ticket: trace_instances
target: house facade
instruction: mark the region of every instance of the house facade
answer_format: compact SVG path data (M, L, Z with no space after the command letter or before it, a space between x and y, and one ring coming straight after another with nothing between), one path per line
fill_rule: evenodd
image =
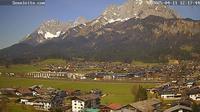
M181 99L181 97L182 95L178 93L179 94L173 93L163 93L162 95L161 93L161 98L162 98L166 100L176 100Z
M80 112L87 108L94 108L94 109L99 107L100 103L100 99L99 96L90 94L91 95L78 96L73 98L72 101L72 112Z

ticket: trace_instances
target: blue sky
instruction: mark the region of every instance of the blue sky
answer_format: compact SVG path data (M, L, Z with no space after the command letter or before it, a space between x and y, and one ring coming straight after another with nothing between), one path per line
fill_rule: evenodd
M92 19L100 15L104 9L108 6L112 4L121 4L127 0L46 0L46 5L44 6L0 6L0 49L3 48L7 47L16 43L23 39L24 37L32 32L43 22L50 19L54 19L62 21L66 21L73 20L78 17L80 16L84 16L88 19ZM174 7L179 14L183 17L186 17L200 20L200 6L188 7L180 6L176 6L178 7Z

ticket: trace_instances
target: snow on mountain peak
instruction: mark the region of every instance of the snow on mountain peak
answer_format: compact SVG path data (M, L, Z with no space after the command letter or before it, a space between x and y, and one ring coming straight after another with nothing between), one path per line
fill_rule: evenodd
M179 17L174 10L171 9L166 6L161 4L155 3L153 3L157 1L151 0L126 0L128 1L121 5L112 5L107 8L100 16L95 19L91 21L87 21L84 17L78 17L75 21L65 22L66 23L62 22L52 19L45 22L33 33L26 39L29 41L34 41L30 43L39 43L44 42L47 40L52 39L58 37L65 36L65 38L68 34L75 35L84 35L92 31L95 31L105 25L110 23L117 22L123 22L128 20L131 18L136 18L143 19L151 15L158 16L166 18L177 18ZM68 30L72 28L71 32ZM82 23L82 27L77 25L81 25ZM75 28L77 26L79 27Z
M42 34L43 36L43 32L44 31L40 30L39 29L38 34Z
M178 18L179 16L175 11L162 4L160 4L153 0L126 0L128 1L123 4L118 6L116 5L112 5L107 8L101 15L104 20L107 20L108 23L118 21L120 19L124 20L126 18L140 18L142 19L147 17L151 15L160 16L166 18Z
M137 4L141 5L143 2L143 0L136 0L136 4Z
M46 32L44 36L45 39L51 39L57 37L59 37L61 33L61 31L57 31L59 32L56 32L56 34L53 34L49 32Z

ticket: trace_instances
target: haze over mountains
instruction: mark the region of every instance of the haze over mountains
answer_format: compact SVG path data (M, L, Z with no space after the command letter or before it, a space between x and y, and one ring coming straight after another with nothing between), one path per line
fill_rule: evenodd
M198 59L200 54L200 49L198 44L200 43L200 21L188 19L183 19L173 10L164 5L158 4L151 0L129 0L120 6L112 5L105 10L100 16L92 20L87 20L81 16L72 22L65 22L65 23L54 20L47 21L41 25L32 33L20 42L10 47L4 49L0 51L0 60L2 61L8 60L14 63L27 63L34 59L40 59L53 57L60 58L83 58L89 60L129 61L133 60L152 61L166 61L169 59Z

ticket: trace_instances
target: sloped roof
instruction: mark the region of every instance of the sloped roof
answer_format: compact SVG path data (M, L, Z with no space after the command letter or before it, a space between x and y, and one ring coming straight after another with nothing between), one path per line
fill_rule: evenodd
M88 94L86 95L78 96L74 97L74 99L78 99L83 101L94 100L99 98L99 96L97 95L92 94Z
M187 93L188 95L199 94L200 94L200 88L198 87L197 87L190 89Z
M131 106L137 109L138 110L143 111L141 112L145 112L150 111L155 109L153 106L153 105L161 103L161 101L157 99L153 98L153 99L141 101L135 103L129 104Z
M175 106L170 108L164 111L165 112L172 112L177 110L182 109L189 111L193 112L192 111L192 108L181 105L177 105Z
M112 110L117 110L121 108L122 106L119 104L111 103L113 104L108 105L107 107L111 109Z
M32 91L28 88L19 88L15 91L17 91L22 94L32 93Z

